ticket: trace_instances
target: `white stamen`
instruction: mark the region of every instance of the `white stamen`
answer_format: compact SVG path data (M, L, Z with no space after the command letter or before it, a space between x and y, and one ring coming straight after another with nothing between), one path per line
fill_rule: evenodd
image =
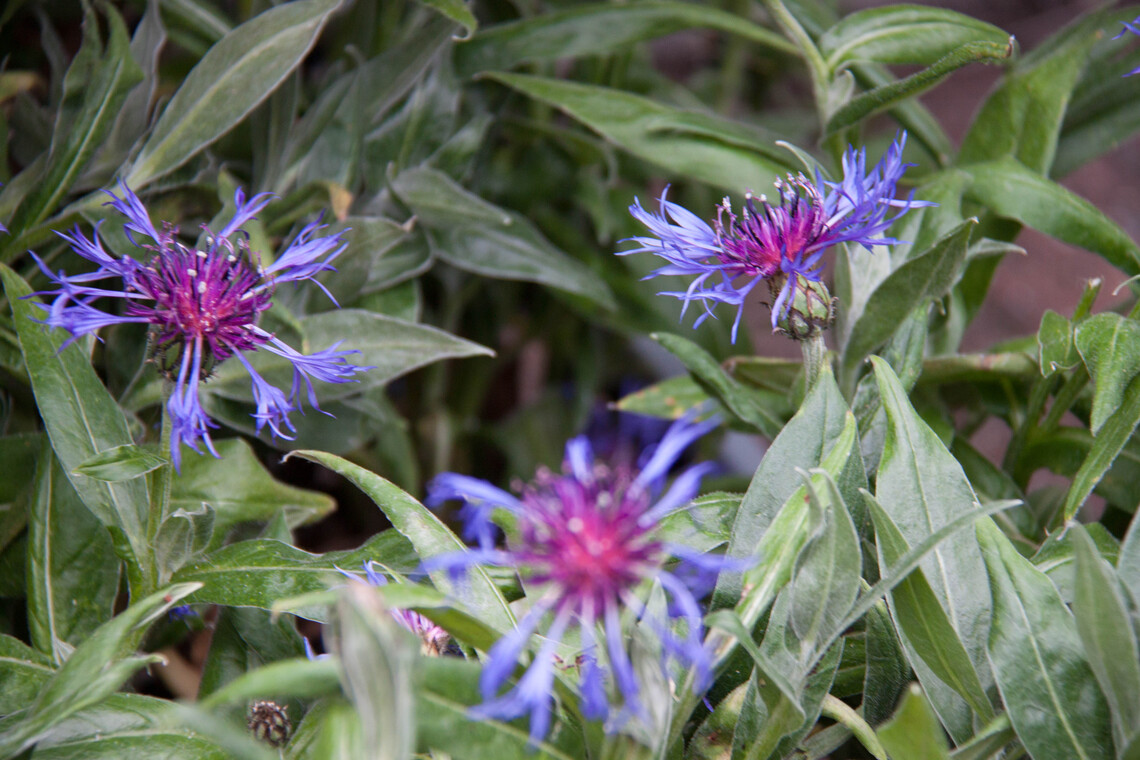
M186 271L187 274L192 277L196 277L198 274L197 270L196 270L192 268L188 268Z
M578 517L573 517L568 520L566 524L567 530L573 533L580 532L584 527L584 523L582 519Z
M197 252L197 256L202 259L206 259L208 255L208 253L204 251L198 250Z
M203 280L198 283L197 289L199 294L205 294L207 287L207 283Z

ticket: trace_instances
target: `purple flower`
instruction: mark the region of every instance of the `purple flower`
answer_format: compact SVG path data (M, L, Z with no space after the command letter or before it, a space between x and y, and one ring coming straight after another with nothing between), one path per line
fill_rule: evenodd
M428 656L441 656L447 648L450 641L450 636L447 631L423 615L412 610L397 608L390 608L389 613L397 623L417 636L421 642L421 651ZM374 569L374 562L368 561L363 564L366 583L377 588L388 584L388 579ZM353 580L360 581L360 576L341 570L342 574ZM314 660L311 647L306 640L307 655Z
M467 501L467 532L480 542L476 550L429 559L426 566L462 570L477 564L514 567L531 593L532 607L516 628L497 642L490 650L480 681L483 703L472 710L473 717L509 720L529 713L531 741L539 741L550 728L556 649L572 626L580 631L581 653L576 660L583 715L590 719L608 719L607 728L615 728L632 715L645 716L643 697L623 633L623 610L628 610L660 639L663 670L672 662L697 668L699 689L706 688L711 656L703 644L702 616L694 595L664 563L686 552L663 541L658 533L662 518L689 505L711 464L701 464L684 471L662 495L666 474L689 444L719 423L716 419L698 424L687 418L675 423L637 468L606 465L595 459L589 440L582 436L568 441L562 475L542 470L517 498L485 482L452 473L440 474L429 486L429 506L451 499ZM506 509L516 520L507 548L496 548L491 541L490 514L496 508ZM515 685L502 694L522 653L544 620L549 620L534 659ZM656 581L670 602L662 613L650 612L639 594Z
M883 235L893 222L908 210L933 203L895 198L896 185L909 165L901 160L907 134L902 133L875 168L867 172L865 149L848 148L842 160L844 176L840 182L824 181L817 171L814 181L799 173L776 182L777 199L747 193L738 214L725 198L712 225L666 198L668 187L659 200L660 213L645 210L636 198L629 212L649 229L652 236L630 238L639 247L617 253L621 255L650 251L668 262L648 276L679 275L695 277L685 291L661 293L683 300L686 308L694 299L702 302L706 311L694 322L696 327L712 314L715 303L728 303L738 307L731 338L735 342L745 300L757 284L766 280L773 294L772 321L773 329L790 308L799 280L820 281L823 253L838 243L856 243L865 246L896 244L898 240Z
M1111 39L1118 39L1129 33L1140 36L1140 17L1138 17L1131 22L1122 22L1123 30ZM1131 76L1140 73L1140 67L1137 67L1123 76Z
M247 200L241 188L234 193L235 215L217 235L206 229L204 250L198 250L177 239L178 229L166 223L160 233L152 223L140 199L123 184L121 198L108 190L111 206L125 217L124 231L133 244L148 252L146 265L128 257L115 258L104 249L97 223L89 240L77 226L71 234L58 233L81 256L98 265L93 272L72 276L51 272L37 256L40 269L58 288L38 294L56 296L49 305L40 305L47 313L44 323L72 333L65 345L104 326L135 322L149 325L152 356L159 369L174 385L166 407L172 421L171 458L179 468L182 443L200 453L200 442L216 457L209 430L217 427L200 405L199 388L219 363L235 356L252 377L258 433L267 424L274 435L289 438L283 427L293 431L288 415L302 406L301 388L304 384L310 405L318 409L311 379L337 383L356 381L355 375L370 368L349 364L346 358L355 351L337 351L335 346L308 356L298 353L258 325L262 313L271 308L274 289L279 283L311 279L317 272L334 270L330 262L346 248L339 234L317 237L318 223L309 224L271 265L263 267L240 227L268 204L271 194L261 193ZM260 348L289 360L294 368L293 386L288 396L260 375L243 354ZM105 313L91 304L100 298L123 299L124 306L118 313ZM122 281L121 290L109 289L91 284L116 277Z

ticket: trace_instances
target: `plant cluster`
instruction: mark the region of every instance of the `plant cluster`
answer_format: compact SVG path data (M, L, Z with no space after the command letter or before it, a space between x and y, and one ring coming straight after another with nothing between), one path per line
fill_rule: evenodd
M1003 29L934 4L848 9L833 0L561 2L422 0L123 0L73 4L10 3L0 14L0 549L0 758L553 758L982 760L1140 758L1140 437L1140 247L1119 225L1059 181L1140 131L1140 9L1106 6L1081 15L1027 52ZM1000 265L1025 227L1096 253L1121 272L1110 300L1092 278L1073 312L1044 311L1038 331L973 354L960 348ZM957 147L918 96L987 63L1001 72ZM750 338L772 330L799 359L756 355ZM1002 450L982 449L979 430L1004 430ZM707 53L680 61L685 43Z

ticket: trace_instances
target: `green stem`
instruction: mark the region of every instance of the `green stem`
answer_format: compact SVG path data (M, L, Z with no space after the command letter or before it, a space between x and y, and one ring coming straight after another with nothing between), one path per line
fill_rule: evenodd
M149 505L146 530L147 540L147 548L151 550L148 557L139 558L140 562L145 561L151 569L152 578L162 574L157 567L153 550L159 530L168 515L173 479L173 462L168 462L148 475ZM159 451L165 453L170 451L172 434L172 422L167 406L168 401L173 389L170 383L166 383L163 391L162 416ZM158 583L165 583L168 578L158 578Z
M847 727L871 755L880 760L888 760L888 756L878 739L872 727L852 708L831 694L826 694L821 706L821 714Z
M800 342L802 352L805 377L805 396L814 386L819 378L827 359L827 350L822 332L818 331L811 337Z
M765 6L785 35L796 44L808 68L813 88L813 93L820 119L821 130L827 119L826 111L828 100L828 67L814 41L790 11L786 8L781 0L764 0Z

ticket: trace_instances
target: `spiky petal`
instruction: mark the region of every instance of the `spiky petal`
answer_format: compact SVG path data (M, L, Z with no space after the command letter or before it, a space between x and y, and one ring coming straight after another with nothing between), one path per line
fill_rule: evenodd
M262 314L271 307L274 288L279 282L309 280L317 273L333 269L329 262L345 248L340 233L318 237L319 224L308 224L273 265L263 269L241 228L272 199L266 192L247 199L240 187L234 194L235 213L217 235L207 230L205 249L192 248L178 240L178 230L170 225L154 226L141 200L123 184L119 195L106 190L112 200L108 204L124 217L123 230L132 242L150 254L147 265L128 257L115 258L105 250L97 223L90 239L77 227L70 233L58 233L76 253L97 265L93 272L72 276L49 270L37 256L36 263L57 288L37 294L55 296L44 308L46 324L70 331L69 342L113 324L142 323L149 325L152 358L173 385L166 408L172 422L171 458L180 467L182 445L201 452L201 445L217 457L209 431L217 426L202 408L199 389L217 365L234 356L249 371L257 411L253 414L259 432L267 424L274 435L288 438L293 428L288 416L302 407L302 389L313 407L317 406L312 379L335 383L350 382L369 367L351 365L346 358L353 352L336 350L337 346L310 355L300 354L258 326ZM244 354L262 349L288 360L294 368L293 388L287 395L259 374ZM112 313L98 309L91 304L101 298L120 299L124 307ZM93 284L116 277L122 281L121 291Z
M907 198L895 198L897 183L910 165L901 160L906 137L903 132L876 166L867 171L865 149L848 148L842 159L843 175L839 183L793 174L776 183L776 199L748 193L738 213L727 198L719 205L712 226L685 209L661 196L659 213L647 212L637 200L629 208L631 215L647 226L652 236L631 238L639 247L619 252L619 256L648 251L667 261L648 276L679 275L694 277L686 290L662 292L686 303L700 301L706 309L694 326L711 316L716 303L732 304L737 310L731 334L735 342L746 298L762 280L773 288L772 319L773 330L791 306L793 293L802 280L820 281L823 256L833 245L852 242L867 248L901 242L884 234L897 218L911 209L934 204Z
M639 468L607 466L596 460L585 436L568 441L562 474L541 470L517 498L485 482L452 473L441 474L429 486L429 505L457 498L468 503L467 526L480 547L466 553L433 558L424 563L430 568L466 568L478 564L514 567L533 594L533 604L517 628L492 646L480 681L483 703L473 710L473 716L508 720L528 714L532 741L540 740L550 727L557 649L571 627L579 629L582 652L576 661L583 711L588 718L608 719L607 728L615 728L631 715L643 715L644 696L627 649L622 612L629 609L661 637L663 670L672 662L695 667L702 678L708 675L710 655L703 645L701 614L695 597L684 583L663 565L679 553L659 536L662 518L685 507L697 493L701 476L709 471L709 464L696 465L677 477L672 487L660 495L666 474L687 446L718 423L715 419L700 423L685 418L674 424L655 447L645 453ZM490 538L490 515L496 507L512 513L518 534L504 549L495 548ZM649 614L638 592L657 581L671 601L665 620ZM548 618L540 648L523 676L504 692L522 653Z

